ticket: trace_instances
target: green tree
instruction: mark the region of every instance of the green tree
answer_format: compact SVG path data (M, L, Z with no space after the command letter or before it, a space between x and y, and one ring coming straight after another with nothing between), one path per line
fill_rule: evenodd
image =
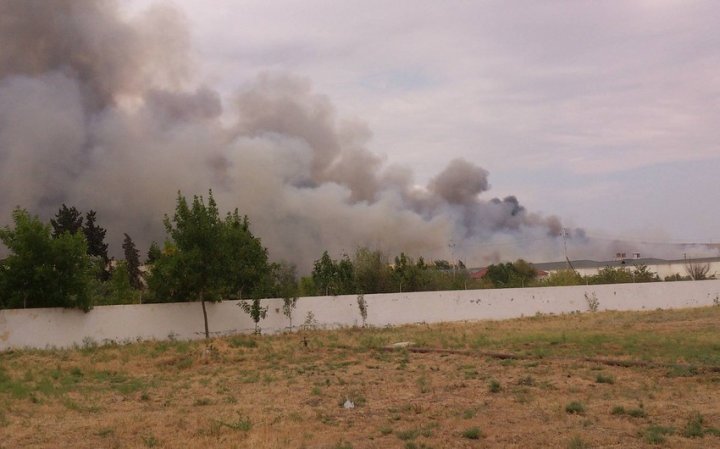
M540 285L545 286L561 286L580 285L584 284L583 278L577 271L570 269L564 269L553 272L541 281Z
M612 267L608 266L599 270L597 274L586 278L589 284L606 284L629 283L633 282L633 277L631 271L625 267Z
M74 206L69 208L63 203L61 207L53 219L51 219L51 224L53 229L52 238L57 238L62 234L66 232L71 234L75 234L82 229L83 219L82 215Z
M201 301L206 338L210 338L207 318L206 301L216 302L224 298L257 298L269 290L271 272L267 257L267 251L262 246L260 240L251 234L247 217L241 217L237 210L221 219L217 205L210 190L207 205L202 196L195 196L190 205L182 194L178 193L175 213L172 218L166 216L164 222L168 237L162 255L154 263L149 280L151 295L154 301Z
M386 257L379 250L371 250L367 248L358 248L353 259L354 292L351 293L366 294L381 293L391 291L391 277L392 273L387 263Z
M125 262L125 267L127 272L129 284L136 290L142 289L143 285L142 280L142 274L140 270L139 252L130 236L126 233L124 233L124 240L122 246L124 252Z
M162 256L162 252L160 248L157 243L153 241L150 246L148 250L146 261L146 265L151 265Z
M274 269L275 289L275 296L279 297L283 299L283 307L282 305L283 314L289 319L289 328L293 329L293 312L297 304L299 293L299 287L297 278L295 265L283 262L275 265Z
M320 259L314 261L314 268L311 276L317 293L326 295L340 295L353 293L354 289L354 269L353 264L345 254L339 262L331 259L327 251L324 252Z
M108 244L104 242L106 234L106 230L96 224L96 211L90 210L86 215L82 229L87 241L89 255L101 259L106 265L109 260L108 253Z
M87 246L84 235L80 233L62 232L56 238L52 238L50 226L44 224L35 216L31 216L26 210L18 208L13 211L14 229L7 226L0 230L0 240L9 249L10 254L3 262L3 268L0 272L2 289L0 295L5 306L11 308L40 307L56 307L79 308L87 312L91 307L89 291L89 283L92 276L92 263L87 253Z

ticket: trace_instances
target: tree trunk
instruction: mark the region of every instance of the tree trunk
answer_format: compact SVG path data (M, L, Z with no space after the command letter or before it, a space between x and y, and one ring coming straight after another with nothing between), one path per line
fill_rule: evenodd
M204 297L201 293L201 302L204 320L205 338L209 340L209 330L208 323L207 314Z

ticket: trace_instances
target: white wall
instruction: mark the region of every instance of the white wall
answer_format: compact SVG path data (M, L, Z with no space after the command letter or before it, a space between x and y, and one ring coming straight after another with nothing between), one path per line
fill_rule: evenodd
M586 294L596 296L599 301L599 310L650 310L658 308L677 308L713 305L720 297L720 280L699 281L512 289L475 290L365 295L368 306L368 325L376 326L397 325L410 323L511 318L538 314L562 313L587 310ZM32 309L0 310L0 350L28 347L35 348L66 347L92 341L97 343L134 341L138 339L167 339L171 334L179 339L202 339L204 329L200 302L161 304L99 306L87 313L69 309ZM317 327L332 328L362 324L356 296L349 296L301 298L294 313L294 325L302 325L310 311L314 315ZM237 301L226 301L216 304L207 304L209 325L214 336L253 331L254 323L237 305ZM289 324L282 312L282 299L263 300L269 307L267 318L260 323L264 333L284 331Z

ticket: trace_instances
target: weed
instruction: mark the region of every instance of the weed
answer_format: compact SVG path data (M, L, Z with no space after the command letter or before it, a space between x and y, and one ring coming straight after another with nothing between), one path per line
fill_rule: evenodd
M243 417L240 412L236 412L238 417L235 421L227 422L219 420L215 420L216 423L221 426L227 427L233 430L247 432L251 430L252 424L249 417Z
M193 404L195 406L205 406L213 404L211 403L213 402L209 399L207 398L198 398L200 399L196 399Z
M614 384L615 380L613 376L609 375L604 375L600 373L596 375L596 383L607 384Z
M419 435L419 430L417 429L407 429L409 430L398 431L395 433L398 438L404 441L412 440L416 439Z
M687 365L673 365L669 370L666 375L666 376L670 378L681 377L692 377L698 375L698 370L696 367Z
M574 436L570 441L568 444L568 449L589 449L590 445L583 440L580 436Z
M380 435L386 436L392 433L392 428L388 426L384 426L380 428L379 431L382 434Z
M532 386L535 384L534 380L532 376L528 375L518 380L518 385L527 386Z
M337 443L336 443L333 449L353 449L353 447L351 443L344 440L341 440Z
M599 308L599 300L596 295L595 292L593 292L589 294L587 292L584 294L588 309L591 312L597 312Z
M566 413L571 414L584 415L585 411L585 407L581 402L575 401L573 401L566 405L565 409Z
M674 434L675 430L673 428L656 425L652 425L645 429L646 430L640 433L644 437L645 441L651 444L662 444L666 442L665 436Z
M153 435L147 435L142 437L145 446L150 448L155 447L159 444L159 440Z
M257 340L249 336L241 335L236 335L228 339L228 343L235 348L256 348L258 345Z
M490 393L499 393L502 389L500 384L497 380L493 379L489 382L489 384L488 389Z
M625 408L622 406L616 406L612 408L611 413L613 415L624 415L626 412Z
M104 438L110 436L114 434L114 430L110 428L102 428L95 434L98 436Z
M635 418L643 418L647 416L646 411L642 408L633 408L635 409L630 409L626 412L628 416Z
M477 411L474 409L467 409L463 411L462 415L463 419L470 419L474 418L477 414Z
M689 438L702 438L704 435L704 425L703 427L704 420L703 416L699 412L694 412L688 419L688 421L683 431L683 436Z
M483 437L484 437L484 435L481 430L477 427L472 427L467 429L462 432L462 437L466 439L477 440Z

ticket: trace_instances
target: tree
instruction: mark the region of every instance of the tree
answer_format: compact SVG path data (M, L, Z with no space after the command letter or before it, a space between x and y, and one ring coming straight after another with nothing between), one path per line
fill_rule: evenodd
M104 242L106 230L96 224L96 212L91 210L86 214L84 226L82 224L82 230L85 236L87 242L89 255L97 259L100 267L98 278L104 282L110 278L110 273L108 269L109 258L107 253L108 245Z
M164 222L168 238L161 256L155 262L148 282L154 301L201 301L206 338L209 338L206 301L216 302L224 298L258 298L269 290L271 272L267 257L267 251L250 231L248 218L240 216L237 210L221 219L217 205L210 190L207 205L202 196L194 196L191 205L179 191L175 213L172 218L166 216Z
M367 248L357 248L353 261L354 283L354 293L367 294L387 292L391 290L390 280L391 276L391 271L387 263L386 257L379 251L374 251Z
M253 321L255 326L254 333L259 335L261 332L259 325L259 321L265 318L267 313L268 308L267 306L263 307L260 304L260 298L254 298L247 300L243 299L238 302L238 306L240 306L244 312L248 313L251 317Z
M299 293L299 289L296 272L296 267L288 263L275 264L274 274L275 282L275 290L276 296L283 299L283 307L282 305L283 314L289 319L289 327L292 331L293 325L293 312L297 304Z
M63 203L54 219L51 219L51 224L53 229L52 238L57 238L62 234L66 232L74 235L75 234L82 229L83 219L82 215L74 206L69 208Z
M707 263L700 263L692 260L688 260L685 265L685 269L688 276L693 280L703 280L714 277L713 276L707 277L711 266Z
M92 275L92 264L87 252L87 245L83 233L60 232L53 240L50 226L43 224L36 216L32 216L24 209L17 208L12 212L14 228L6 227L0 229L0 241L10 250L10 255L3 261L0 273L2 290L0 296L5 306L10 308L41 307L73 307L88 311L91 307L91 299L89 293L89 282Z
M124 240L122 246L124 253L129 284L136 290L142 289L143 285L142 280L142 274L140 270L139 252L130 236L126 233L124 233Z
M153 241L150 246L148 250L146 262L147 265L151 265L163 255L157 243Z
M492 285L497 288L504 288L508 287L515 288L528 286L537 276L537 271L532 265L522 259L518 259L515 263L493 264L488 267L486 273L482 278L491 281Z
M354 269L353 264L345 254L339 262L330 258L327 251L324 252L320 259L314 261L314 268L312 274L313 283L318 293L326 295L336 295L349 294L354 291Z

